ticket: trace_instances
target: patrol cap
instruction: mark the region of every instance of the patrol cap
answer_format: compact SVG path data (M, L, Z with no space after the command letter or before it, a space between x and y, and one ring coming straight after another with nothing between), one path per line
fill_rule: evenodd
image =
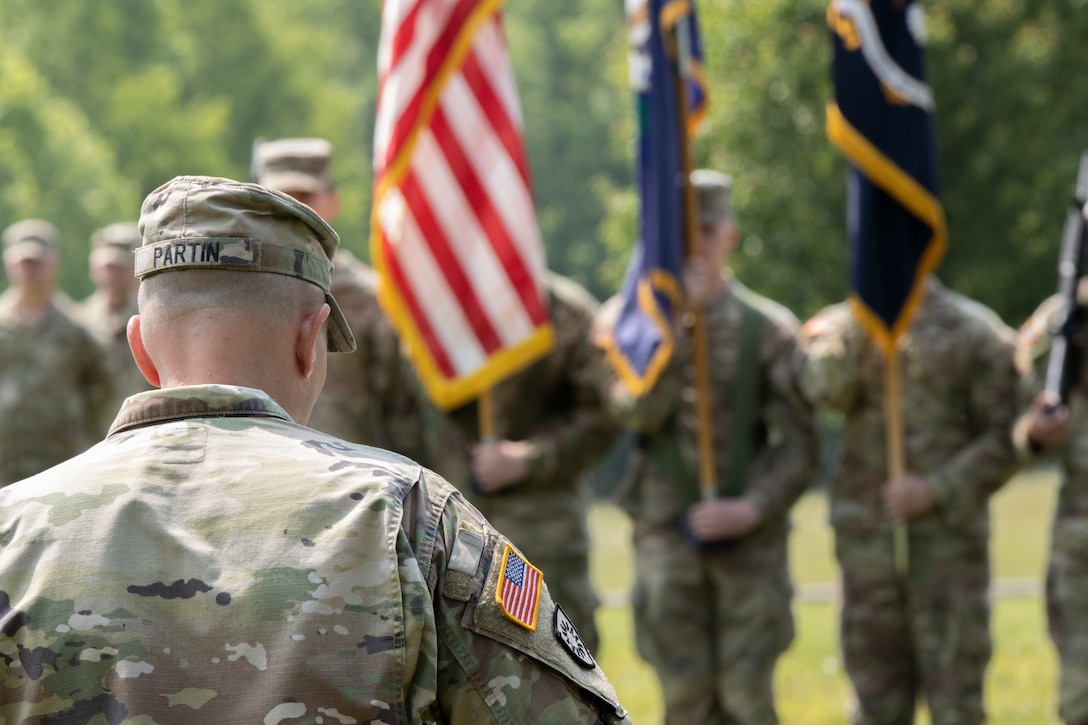
M131 267L135 250L142 245L142 238L137 223L133 222L116 222L93 232L91 239L92 250L90 256L91 265L114 265Z
M330 189L332 185L330 170L332 151L332 146L327 140L319 138L289 138L265 142L258 145L255 151L254 165L259 184L286 192L318 192Z
M708 169L698 169L691 172L690 179L696 191L698 207L699 221L704 224L714 223L732 217L731 198L731 192L732 182L729 176L720 172Z
M60 245L60 233L54 225L41 219L24 219L13 224L3 231L3 257L6 262L13 263L28 259L43 259L58 254Z
M223 178L200 176L179 176L153 191L143 202L139 224L143 245L136 250L135 275L141 279L158 273L191 269L216 269L241 272L262 272L287 275L305 280L321 288L331 308L328 349L335 352L352 352L356 346L350 327L330 291L332 265L331 260L340 240L336 232L309 207L276 190Z

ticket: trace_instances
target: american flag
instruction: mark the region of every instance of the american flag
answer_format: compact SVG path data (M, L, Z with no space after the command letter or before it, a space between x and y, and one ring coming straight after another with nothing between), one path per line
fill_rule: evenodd
M376 176L371 235L372 258L381 277L380 298L430 396L440 406L448 409L472 400L489 387L550 351L553 335L543 283L546 265L536 218L518 97L498 13L502 0L384 0L379 53L379 95L375 139Z
M542 584L542 572L531 564L514 549L511 545L507 544L503 558L503 573L497 589L496 598L506 616L524 627L535 631Z

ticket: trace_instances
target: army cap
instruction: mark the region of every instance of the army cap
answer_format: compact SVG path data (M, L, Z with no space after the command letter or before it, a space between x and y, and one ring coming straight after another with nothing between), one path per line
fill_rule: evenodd
M330 291L332 265L331 260L340 240L336 232L309 207L276 190L223 178L200 176L179 176L153 191L143 202L139 224L144 244L136 250L135 275L141 279L158 273L191 269L216 269L241 272L262 272L287 275L305 280L321 288L331 309L328 348L332 352L352 352L356 346L350 327Z
M44 259L59 253L60 243L60 233L54 225L41 219L25 219L11 225L3 233L3 257L6 262L13 263L28 259Z
M327 140L319 138L288 138L261 143L256 149L254 163L257 173L257 180L261 185L287 192L319 192L331 189L332 183L330 171L332 147Z
M708 169L698 169L691 172L690 179L696 191L698 207L699 221L704 224L714 223L732 217L731 196L732 181L729 176L720 172Z
M137 223L133 222L116 222L93 232L91 239L92 250L90 256L91 265L114 265L131 267L135 250L142 245L142 239Z

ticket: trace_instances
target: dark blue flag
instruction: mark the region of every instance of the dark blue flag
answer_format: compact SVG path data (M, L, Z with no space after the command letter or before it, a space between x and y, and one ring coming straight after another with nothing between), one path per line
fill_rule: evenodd
M848 191L847 223L851 254L852 303L861 323L882 348L889 351L908 326L922 299L926 277L938 267L947 246L946 222L938 191L936 155L932 117L933 97L925 81L923 46L923 8L913 0L832 0L828 14L834 46L833 72L835 103L828 108L827 136L851 163Z
M705 111L706 95L701 46L693 3L687 0L627 0L628 30L631 44L629 66L631 81L635 96L639 127L638 156L636 173L641 205L638 243L633 252L621 295L622 304L616 324L600 340L619 376L636 396L650 390L673 350L672 318L682 301L680 277L685 254L685 139L696 129ZM687 86L683 103L678 94L678 82ZM666 49L678 37L673 54Z

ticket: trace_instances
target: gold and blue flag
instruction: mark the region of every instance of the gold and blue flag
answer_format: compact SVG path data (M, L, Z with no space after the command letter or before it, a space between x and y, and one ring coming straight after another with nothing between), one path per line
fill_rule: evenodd
M851 302L860 322L882 349L889 351L909 326L924 294L925 280L938 267L947 247L946 221L939 197L933 119L933 94L925 81L923 7L915 0L832 0L827 11L834 47L832 71L836 102L828 107L827 135L851 163L847 203L847 227L850 246Z
M693 0L627 0L627 21L630 44L629 71L636 104L639 128L636 179L640 196L639 239L633 252L621 294L622 305L613 328L602 335L600 341L619 376L635 396L651 389L673 350L672 317L682 303L681 272L685 254L686 139L696 131L705 112L707 97L701 45Z

